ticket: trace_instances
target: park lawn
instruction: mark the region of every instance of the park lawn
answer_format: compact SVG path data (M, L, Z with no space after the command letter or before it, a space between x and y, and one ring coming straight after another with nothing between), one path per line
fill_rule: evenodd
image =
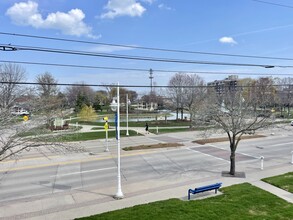
M37 135L51 134L54 132L48 129L46 125L42 125L31 129L27 131L22 132L18 134L16 134L20 137L39 136ZM76 131L81 129L83 127L79 126L78 127L72 126L70 126L69 129L64 130L64 132ZM56 130L55 132L61 132L61 130Z
M288 173L281 175L267 178L261 179L264 181L270 184L285 190L289 192L293 193L293 172L288 172Z
M146 123L148 123L150 128L153 126L154 127L159 126L163 127L182 126L190 126L190 122L188 121L183 121L169 120L166 122L163 120L154 121L156 120L152 121L129 121L128 126L131 127L145 127ZM73 124L77 122L79 123L77 124L83 125L102 126L104 126L105 122L84 121L80 121L75 119L69 122ZM121 120L120 125L122 127L126 127L127 125L127 123L123 121L123 123ZM115 125L115 123L113 122L109 122L110 127L114 127Z
M95 127L91 128L91 130L103 130L105 128L103 127Z
M105 139L105 132L82 132L80 133L63 134L56 136L58 135L45 136L40 140L38 141L56 142L64 142L83 141L101 139ZM116 135L115 131L108 131L108 138L114 138L117 136ZM129 136L138 136L141 134L137 134L137 132L132 130L129 130ZM121 130L120 132L120 136L122 137L126 137L126 130ZM39 140L34 139L32 139L37 141Z
M145 204L101 214L88 217L80 218L83 220L93 220L97 219L102 220L111 220L115 219L124 220L173 220L181 220L200 219L204 220L209 219L225 220L229 219L234 220L248 220L246 219L256 220L267 219L265 220L276 219L286 219L288 220L293 219L293 205L270 193L256 187L248 183L245 183L223 188L221 190L224 194L218 196L200 200L183 201L178 199L172 199Z

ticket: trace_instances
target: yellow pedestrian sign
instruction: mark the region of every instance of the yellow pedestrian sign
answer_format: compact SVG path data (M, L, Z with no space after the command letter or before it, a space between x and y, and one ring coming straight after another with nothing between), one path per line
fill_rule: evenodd
M25 122L29 120L29 118L26 114L24 117L23 115L23 119Z

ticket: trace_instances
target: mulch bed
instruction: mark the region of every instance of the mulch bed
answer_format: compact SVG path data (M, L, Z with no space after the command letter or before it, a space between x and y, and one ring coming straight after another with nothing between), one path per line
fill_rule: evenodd
M215 138L203 139L196 140L191 142L194 143L195 143L203 145L208 143L212 143L221 142L229 141L229 138L227 137L223 137L219 138ZM263 135L250 135L248 136L243 136L242 135L241 140L250 139L258 138L267 137Z
M135 150L152 149L161 148L174 147L178 147L183 146L185 145L178 143L158 143L160 144L146 145L138 145L140 146L126 147L122 149L126 151Z

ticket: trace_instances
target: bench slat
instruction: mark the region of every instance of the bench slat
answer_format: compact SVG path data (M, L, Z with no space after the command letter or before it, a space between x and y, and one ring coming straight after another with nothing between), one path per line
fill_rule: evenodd
M202 192L211 190L215 190L215 193L217 193L217 190L221 187L222 183L215 183L217 184L213 184L209 185L196 188L193 190L194 189L189 189L188 192L188 200L190 200L190 193L194 194Z

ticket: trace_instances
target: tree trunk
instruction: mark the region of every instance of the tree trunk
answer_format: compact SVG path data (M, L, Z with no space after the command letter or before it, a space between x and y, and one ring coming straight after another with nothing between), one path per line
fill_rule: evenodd
M236 150L236 137L234 133L230 139L230 148L231 152L230 157L230 175L235 175L235 170L236 170L235 166L236 162L235 154Z
M235 151L232 151L231 149L230 162L230 175L235 175Z

